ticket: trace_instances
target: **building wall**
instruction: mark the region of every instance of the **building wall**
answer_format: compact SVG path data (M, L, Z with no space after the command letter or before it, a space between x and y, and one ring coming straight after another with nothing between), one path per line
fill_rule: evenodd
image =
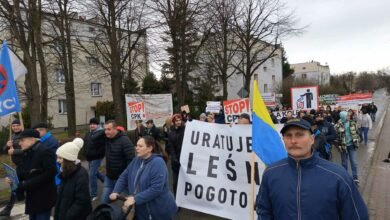
M321 65L319 62L313 61L305 63L290 64L292 69L293 67L294 71L293 77L294 76L296 80L297 79L302 80L308 80L316 82L320 85L326 85L330 83L330 70L328 65Z

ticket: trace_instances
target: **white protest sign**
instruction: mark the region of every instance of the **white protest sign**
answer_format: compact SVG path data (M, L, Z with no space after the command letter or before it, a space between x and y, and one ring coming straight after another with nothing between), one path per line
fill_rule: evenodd
M251 115L251 112L248 98L243 98L245 99L228 100L223 102L225 118L225 122L228 123L234 123L238 122L238 120L239 116L243 113L248 113L246 114Z
M207 101L206 112L215 113L219 113L221 108L221 105L219 101Z
M286 111L275 111L271 113L275 116L276 116L276 118L280 121L282 118L287 116L287 113L291 112L292 113L292 117L295 118L298 116L298 112L301 110L288 110Z
M127 119L127 127L129 131L136 128L134 119L132 119L131 110L129 107L129 103L144 103L144 111L145 116L141 118L146 120L153 119L154 123L157 127L161 127L165 122L165 118L172 116L173 113L172 94L126 94L125 97L126 101ZM138 110L140 108L135 108L136 109ZM140 112L141 110L137 111Z
M303 110L318 109L318 86L307 86L305 87L299 87L291 88L291 99L292 97L291 104L293 109L296 110Z
M230 219L250 219L250 197L251 199L250 181L251 165L250 167L252 136L252 125L234 125L230 127L229 125L208 123L195 120L187 123L181 152L180 165L181 163L176 199L178 206ZM255 195L257 195L262 174L265 168L264 164L256 157L255 166Z
M264 102L265 106L274 107L276 105L275 98L275 93L262 93L261 95Z

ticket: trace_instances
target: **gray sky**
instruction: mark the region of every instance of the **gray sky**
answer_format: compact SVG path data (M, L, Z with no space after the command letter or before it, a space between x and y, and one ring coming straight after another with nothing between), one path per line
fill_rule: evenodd
M322 64L328 63L330 67L331 73L341 73L349 71L374 71L388 67L390 67L390 0L287 0L288 7L295 10L296 17L299 19L299 26L308 25L306 32L299 36L288 39L283 42L289 62L294 63L304 62L313 60L318 61Z

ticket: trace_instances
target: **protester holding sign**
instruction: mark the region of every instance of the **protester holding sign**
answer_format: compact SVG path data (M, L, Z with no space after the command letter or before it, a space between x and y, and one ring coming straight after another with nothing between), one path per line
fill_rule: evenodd
M19 144L19 140L18 139L22 130L21 124L19 120L15 119L11 124L12 135L10 140L6 143L5 149L11 157L12 161L16 166L17 167L21 164L23 157L23 152ZM10 199L6 205L0 212L0 216L10 216L10 214L16 200L16 196L15 192L11 192Z
M256 211L259 219L339 219L358 220L369 219L367 208L352 179L342 167L328 161L321 159L312 153L312 145L314 142L314 137L309 123L301 119L293 119L286 123L281 131L283 138L289 157L278 162L270 166L264 171L262 181L256 203Z
M120 176L110 197L111 200L116 200L121 192L126 190L130 193L124 205L128 207L134 206L136 219L172 219L177 211L177 207L173 195L169 192L168 173L166 166L166 162L168 159L159 143L154 140L153 137L145 136L138 141L136 147L137 156Z

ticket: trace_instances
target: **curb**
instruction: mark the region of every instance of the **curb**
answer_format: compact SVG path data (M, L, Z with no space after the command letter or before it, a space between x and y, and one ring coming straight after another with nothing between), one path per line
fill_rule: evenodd
M370 169L367 169L367 177L369 176L371 171L371 167L373 166L373 159L376 153L377 149L377 142L378 138L382 133L382 128L390 106L390 104L389 102L384 110L383 115L380 121L379 122L378 126L377 126L372 139L375 141L375 147L373 152L369 158L368 160L367 167ZM361 193L364 192L367 184L367 179L366 181L365 179L364 184L361 185L359 190Z

